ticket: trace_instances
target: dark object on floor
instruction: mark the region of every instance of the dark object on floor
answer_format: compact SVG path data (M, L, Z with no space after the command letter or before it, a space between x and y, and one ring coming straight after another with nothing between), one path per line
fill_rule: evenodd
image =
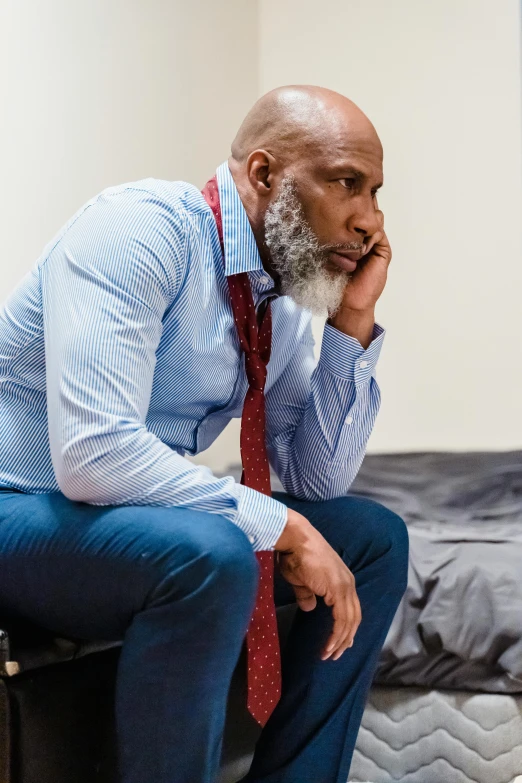
M98 768L103 757L109 765L114 746L111 736L114 680L121 645L114 643L90 643L59 638L47 631L23 620L0 617L0 783L91 783L100 779Z
M24 620L0 617L0 783L116 783L116 772L114 712L114 687L121 642L90 642L61 638ZM237 768L238 760L247 758L251 754L260 729L246 710L246 679L244 675L245 660L242 652L232 682L223 751L223 780L229 779L226 768ZM280 635L283 643L295 610L292 606L278 609Z

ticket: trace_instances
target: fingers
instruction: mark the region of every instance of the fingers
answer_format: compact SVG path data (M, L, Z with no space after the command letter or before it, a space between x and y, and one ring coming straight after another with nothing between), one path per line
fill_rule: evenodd
M377 195L374 195L373 200L375 212L376 214L381 227L382 230L384 226L384 215L383 211L379 208L378 199Z
M311 611L316 607L317 602L315 594L306 586L293 585L297 603L302 610L306 612Z
M387 236L384 230L380 230L371 236L366 246L365 253L361 260L363 264L370 263L372 264L385 262L387 268L391 264L392 253Z
M383 230L379 230L371 236L366 246L365 252L365 256L368 256L376 245L380 243L385 235Z
M379 227L375 233L371 235L366 245L366 250L365 255L369 254L374 246L382 242L383 238L387 242L384 230L384 215L383 211L379 209L378 204L377 197L374 195L374 203L375 213Z
M346 601L342 600L335 600L331 605L325 597L325 603L332 606L333 626L330 636L321 655L322 660L326 660L332 656L332 654L338 650L340 644L347 639L348 623L348 615Z
M325 597L325 603L332 606L332 613L334 622L332 631L321 656L323 661L329 658L337 660L348 647L352 646L354 637L362 618L360 603L355 588L355 584L353 584L329 598Z
M331 656L332 660L336 660L341 657L345 650L352 646L354 638L361 621L362 617L359 600L354 590L353 595L353 614L354 620L348 632L347 638L345 642L332 651Z

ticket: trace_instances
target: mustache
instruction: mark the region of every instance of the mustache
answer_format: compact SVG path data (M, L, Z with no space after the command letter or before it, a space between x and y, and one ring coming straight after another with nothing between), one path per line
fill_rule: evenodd
M354 242L323 245L322 244L321 249L327 252L334 251L361 251L364 246L363 242L352 241Z

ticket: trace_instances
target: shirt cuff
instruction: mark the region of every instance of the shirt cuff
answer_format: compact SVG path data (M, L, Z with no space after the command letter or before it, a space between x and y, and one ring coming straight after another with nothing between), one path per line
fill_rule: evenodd
M287 522L288 509L284 504L277 500L256 490L237 483L239 497L235 522L247 536L255 551L273 550Z
M372 337L372 341L365 351L362 346L356 338L349 336L327 323L324 329L319 362L323 367L333 374L358 384L367 382L373 374L378 360L386 331L383 327L375 322Z

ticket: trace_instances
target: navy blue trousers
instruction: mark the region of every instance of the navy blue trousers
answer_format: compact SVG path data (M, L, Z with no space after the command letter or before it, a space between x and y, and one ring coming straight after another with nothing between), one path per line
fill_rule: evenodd
M245 533L221 516L179 508L143 506L100 507L72 501L60 493L34 495L7 491L0 492L0 613L25 617L62 635L90 639L123 639L116 681L116 718L120 783L212 783L218 773L228 690L255 600L258 575L257 561ZM373 501L352 496L317 503L300 501L279 492L274 496L307 517L338 552L354 574L363 617L352 646L336 661L320 659L320 651L332 627L331 610L320 598L316 609L308 613L298 610L283 655L283 695L260 736L247 783L346 783L366 699L384 640L407 583L408 541L406 526L398 516ZM278 574L275 597L278 605L293 602L293 590Z

